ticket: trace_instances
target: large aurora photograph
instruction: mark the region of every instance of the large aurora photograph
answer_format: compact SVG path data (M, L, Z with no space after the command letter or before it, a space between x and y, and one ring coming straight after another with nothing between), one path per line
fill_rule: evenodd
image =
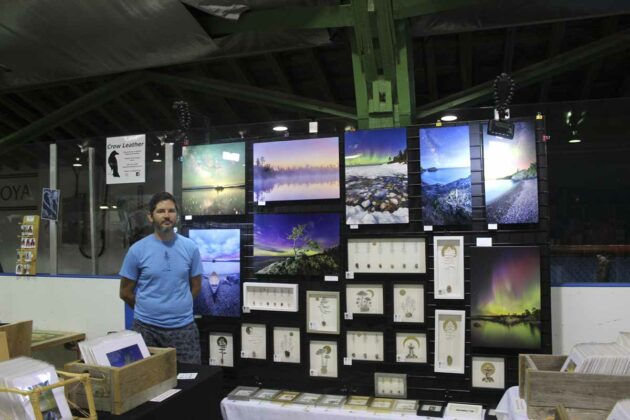
M237 215L245 213L245 142L216 144L182 147L182 199L183 215Z
M339 139L335 137L260 143L255 143L253 147L254 177L254 201L312 200L317 199L336 199L340 197L339 178Z
M472 247L471 252L471 326L473 347L528 349L538 349L541 345L541 290L540 267L540 247Z
M255 274L274 275L336 275L340 265L340 215L333 213L317 213L313 214L254 214L254 266Z
M394 128L375 130L362 130L345 133L345 176L346 198L346 223L351 225L358 224L396 224L409 222L407 152L406 128Z
M200 294L193 300L193 310L194 314L227 317L240 317L240 229L190 229L189 238L195 242L200 252L203 271Z
M421 163L420 174L422 190L422 204L423 224L428 225L453 225L470 224L472 219L471 182L470 153L469 125L423 128L419 129Z
M514 139L505 139L487 134L487 124L483 124L483 144L486 210L488 223L506 224L533 223L538 223L538 201L536 143L535 129L532 121L515 122Z

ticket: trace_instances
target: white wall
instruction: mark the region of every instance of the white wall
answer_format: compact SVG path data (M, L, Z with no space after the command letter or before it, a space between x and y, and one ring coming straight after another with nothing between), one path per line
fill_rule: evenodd
M119 280L113 278L21 277L9 275L0 275L0 322L13 322L32 319L34 329L41 329L80 332L86 332L88 339L104 335L108 332L124 329L124 304L119 298Z
M553 353L557 355L567 354L574 344L585 342L611 342L615 340L619 331L630 331L630 284L622 286L618 285L598 285L594 287L576 286L555 287L551 288L552 333Z

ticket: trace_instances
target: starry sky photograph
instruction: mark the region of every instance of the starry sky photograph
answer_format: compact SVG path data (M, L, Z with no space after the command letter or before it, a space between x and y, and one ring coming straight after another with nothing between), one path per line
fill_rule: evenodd
M207 188L245 186L245 142L236 142L236 143L214 144L194 146L187 146L182 148L182 188Z
M394 157L401 151L405 151L407 148L406 128L388 128L390 129L366 130L362 130L346 132L345 137L345 161L347 166L372 165L387 163L390 157Z
M471 252L471 316L492 316L510 314L520 314L526 310L541 309L540 251L538 247L472 247Z
M461 168L470 166L470 150L469 127L468 125L422 128L419 131L420 141L421 167L427 169L431 167L440 168Z
M254 256L293 256L293 241L287 238L291 235L293 227L303 224L307 226L306 232L310 238L318 243L322 250L338 246L340 239L340 215L335 213L316 213L312 214L254 214Z

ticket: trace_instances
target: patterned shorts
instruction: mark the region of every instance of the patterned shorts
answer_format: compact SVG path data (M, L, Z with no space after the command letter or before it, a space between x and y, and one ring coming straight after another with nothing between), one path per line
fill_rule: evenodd
M134 320L133 325L133 330L141 334L147 346L158 347L175 347L177 355L177 361L181 363L200 364L201 360L199 337L199 333L196 324L193 322L181 328L164 328L146 324L138 320Z

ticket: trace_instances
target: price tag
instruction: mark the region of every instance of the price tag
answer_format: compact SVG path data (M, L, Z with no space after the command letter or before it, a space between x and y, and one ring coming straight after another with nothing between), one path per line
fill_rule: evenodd
M243 306L242 308L242 312L245 313L250 313L251 311L250 307L246 306Z
M488 230L498 230L498 225L496 224L488 224Z
M317 322L311 321L309 323L309 329L317 329L318 325Z
M193 373L180 373L177 375L177 379L180 380L191 380L196 378L197 377L197 373L195 372L191 372Z
M345 273L345 278L348 279L354 279L354 272L351 272L349 271Z
M274 353L273 357L273 361L276 362L280 362L281 360L281 359L280 355Z
M394 322L399 322L403 319L402 318L401 314L394 314Z
M189 221L193 219L193 216L191 215L185 215L184 218L184 220Z
M352 224L348 226L350 227L349 228L353 230L358 229L359 227L359 225L357 224Z
M326 281L334 282L338 281L338 276L334 275L328 275L323 279Z
M353 313L345 312L344 315L344 319L347 320L352 320L353 318Z
M266 206L266 202L263 200L259 200L257 203L258 206Z
M484 237L482 238L476 238L476 245L479 247L492 247L492 238L488 238Z
M317 370L313 369L310 369L310 376L318 376L318 374Z
M210 358L209 360L209 364L211 365L215 365L217 364L217 360L214 358Z
M241 350L241 358L248 358L248 354L247 353L249 352L247 352L243 350L242 352Z
M347 366L351 366L352 364L352 358L348 357L344 357L343 360L343 364Z
M402 362L403 360L403 356L398 354L396 356L396 361L398 362Z
M424 227L423 225L423 229L426 233L427 232L433 231L433 226L431 225L425 225Z

